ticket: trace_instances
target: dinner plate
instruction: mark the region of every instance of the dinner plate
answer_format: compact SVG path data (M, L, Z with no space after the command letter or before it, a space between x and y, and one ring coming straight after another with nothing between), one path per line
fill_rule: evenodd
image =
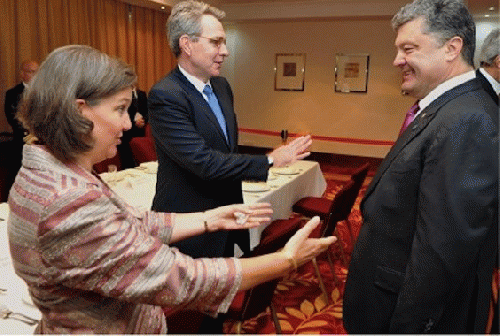
M103 172L105 173L101 173L100 176L103 181L107 183L115 183L120 182L124 180L124 176L118 172L109 173L107 172Z
M276 174L285 175L296 175L300 173L300 170L296 168L286 167L282 168L277 168L272 171Z
M271 173L269 173L268 176L267 181L272 181L277 179L278 178L275 174Z
M145 173L156 174L158 169L158 163L157 161L154 161L150 162L145 162L140 164L140 168L142 168Z
M243 182L242 185L242 189L243 191L252 192L261 192L270 190L270 188L266 183L258 182Z

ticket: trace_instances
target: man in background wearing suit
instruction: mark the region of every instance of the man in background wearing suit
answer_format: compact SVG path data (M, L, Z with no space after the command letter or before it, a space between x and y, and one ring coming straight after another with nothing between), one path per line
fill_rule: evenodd
M21 165L22 155L23 139L26 134L25 129L16 117L17 109L23 94L24 90L29 84L32 78L36 73L39 66L37 62L32 60L28 60L21 63L20 72L21 82L6 92L4 109L7 120L13 131L13 151L12 149L13 156L11 159L13 166L13 173L16 174Z
M499 105L500 85L500 27L492 30L484 40L478 60L479 60L480 68L476 72L476 76L481 82L486 92L493 98L497 105ZM499 313L498 292L492 297L490 313L491 315L491 329L490 334L499 334ZM499 272L498 258L494 272ZM497 281L493 281L492 285L498 287L498 280ZM499 274L494 275L498 279L498 275Z
M132 122L132 128L126 132L130 132L130 138L135 137L141 137L145 136L145 127L148 121L148 115L147 96L146 92L136 88L133 92L132 101L128 111L129 116Z
M496 102L498 106L499 102L500 86L500 28L493 29L485 39L483 43L479 57L480 68L476 72L476 76L482 83L484 88Z
M128 112L132 125L131 129L124 131L121 139L121 143L118 147L121 163L121 169L132 168L136 166L130 146L130 140L134 137L141 137L145 136L145 130L148 120L147 93L136 88L133 92L131 104L128 109Z
M198 1L183 1L174 6L167 24L167 28L170 46L178 61L178 66L151 89L148 99L149 117L156 147L159 164L156 192L153 203L153 210L159 211L182 212L202 211L224 205L243 202L241 181L246 180L266 181L270 165L282 167L305 157L309 154L306 150L311 144L310 136L297 138L288 145L279 147L268 155L245 155L237 153L238 133L236 118L233 108L233 95L229 84L225 78L219 76L221 66L228 54L225 31L220 21L225 14L220 10ZM228 242L228 233L220 231L188 239L175 245L183 252L194 257L208 257L233 256L234 244ZM209 104L209 94L213 100L214 95L206 92L207 86L212 89L219 109L218 117ZM238 242L243 249L248 249L248 233Z
M475 27L472 17L461 0L417 0L399 10L392 20L397 35L395 43L397 54L393 64L402 70L402 90L419 101L420 110L414 120L398 139L380 166L365 194L361 207L364 222L352 255L344 296L344 325L349 333L360 334L392 333L401 334L443 333L460 334L485 332L491 293L491 276L498 252L498 107L476 79L473 63L475 44Z

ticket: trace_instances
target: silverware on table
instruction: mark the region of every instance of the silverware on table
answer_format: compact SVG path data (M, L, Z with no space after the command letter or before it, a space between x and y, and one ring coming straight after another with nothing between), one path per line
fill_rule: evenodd
M39 320L30 317L24 314L11 311L9 308L4 305L0 305L0 318L2 319L6 319L11 318L25 323L31 326L38 324Z

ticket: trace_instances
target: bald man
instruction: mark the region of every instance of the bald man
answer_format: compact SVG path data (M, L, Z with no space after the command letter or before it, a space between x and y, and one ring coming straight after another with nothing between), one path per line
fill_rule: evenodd
M16 173L21 164L23 140L25 135L25 131L20 122L16 119L15 115L25 87L28 86L31 80L37 71L39 66L37 62L32 60L28 60L21 63L20 72L21 82L14 87L8 90L5 95L5 104L4 109L7 120L13 131L14 146L18 148L13 148L13 153L15 156L13 160L16 167Z

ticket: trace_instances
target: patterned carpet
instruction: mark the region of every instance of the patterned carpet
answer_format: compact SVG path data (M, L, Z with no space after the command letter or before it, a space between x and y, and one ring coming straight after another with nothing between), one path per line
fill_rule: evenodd
M273 304L276 309L281 329L284 334L346 334L342 319L343 296L345 281L347 274L347 268L338 257L334 259L336 277L340 280L340 285L335 285L330 269L325 256L321 256L318 260L318 264L327 292L330 296L330 300L326 300L320 289L312 263L308 263L289 275L280 282L274 294ZM251 334L272 334L276 333L269 307L264 311L255 317L243 322L242 327L242 333ZM321 166L328 185L324 195L326 197L332 199L343 184L350 180L349 170ZM370 175L362 187L349 218L349 222L355 236L357 237L361 223L361 217L359 209L359 203L370 180ZM348 228L345 222L341 222L336 226L348 261L352 250L352 244ZM224 331L227 335L236 333L236 323L228 320L224 325ZM339 247L332 247L330 252L339 256Z

